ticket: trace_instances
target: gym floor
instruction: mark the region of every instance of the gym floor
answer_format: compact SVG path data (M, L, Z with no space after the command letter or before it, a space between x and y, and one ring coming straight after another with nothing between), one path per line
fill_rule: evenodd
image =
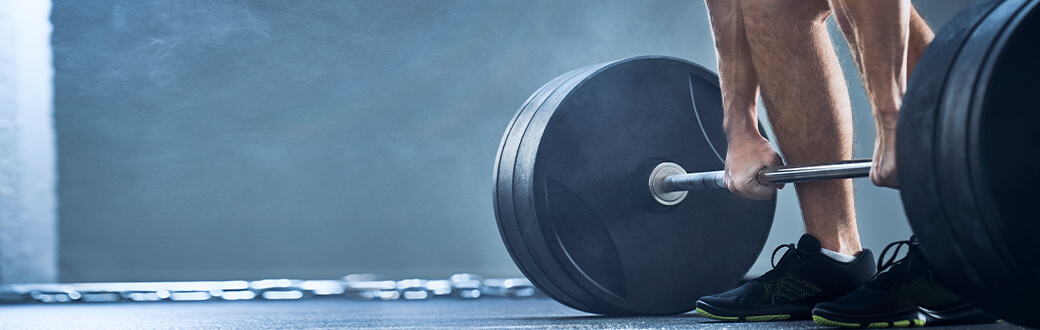
M364 328L405 329L470 328L594 328L631 329L656 328L769 329L816 329L823 328L810 321L799 321L752 323L723 323L701 317L694 313L663 317L606 317L590 315L571 309L546 298L515 299L487 298L473 300L443 299L420 301L364 301L328 298L293 301L127 303L82 303L51 305L16 305L0 306L0 329L60 329L65 328L88 329L153 329L166 328L189 329L216 329L239 328L245 329L296 328L319 329ZM949 328L1022 329L1013 325L1002 323L982 326L944 327Z

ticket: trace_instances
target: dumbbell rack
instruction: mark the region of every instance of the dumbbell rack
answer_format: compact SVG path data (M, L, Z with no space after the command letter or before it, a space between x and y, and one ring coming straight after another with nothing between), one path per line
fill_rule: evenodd
M360 300L423 300L439 298L474 299L485 297L526 298L542 295L526 278L483 278L476 274L460 273L445 279L404 279L400 280L380 279L370 274L352 274L339 279L328 280L272 279L255 280L158 282L67 283L22 284L0 285L0 304L57 303L149 302L283 300L295 300L319 298L336 298Z

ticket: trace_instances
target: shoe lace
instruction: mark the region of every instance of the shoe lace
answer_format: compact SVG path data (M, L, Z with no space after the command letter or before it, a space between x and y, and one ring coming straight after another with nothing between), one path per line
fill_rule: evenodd
M783 244L774 249L771 256L771 264L773 268L765 274L758 278L758 280L765 280L767 281L781 274L786 267L791 263L791 260L799 259L805 252L797 249L795 244L790 243L788 244ZM781 256L778 262L775 257L778 252L785 248L787 249Z
M902 261L907 258L905 257L897 260L899 252L904 246L909 248L911 244L910 240L906 240L902 241L899 241L888 244L882 251L879 257L879 262L877 270L879 274L884 271L884 270L893 266L897 263ZM895 247L891 256L886 260L885 258L889 250L894 247Z
M879 257L879 262L876 275L872 281L867 284L876 288L889 288L905 281L914 275L910 272L910 267L916 258L914 256L916 253L914 243L912 243L913 238L910 240L899 241L888 244L882 251ZM903 247L907 247L907 253L901 258L897 259ZM892 254L888 256L890 249Z
M775 260L775 255L783 248L787 248L780 260L782 264L791 251L797 251L795 244L791 243L789 244L783 244L774 249L771 255L771 264L774 269L777 268L778 265Z

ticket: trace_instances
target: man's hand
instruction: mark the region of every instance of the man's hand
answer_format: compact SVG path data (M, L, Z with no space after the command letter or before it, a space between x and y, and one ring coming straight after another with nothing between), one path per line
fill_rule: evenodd
M761 200L772 199L777 189L777 185L764 185L758 182L757 175L762 168L769 166L783 166L781 158L765 138L756 133L742 138L729 137L724 180L727 187L731 192L746 198Z
M896 140L895 125L889 125L885 126L879 125L876 127L878 132L873 157L873 164L869 176L874 185L898 189L898 183L896 161L896 151L895 146Z

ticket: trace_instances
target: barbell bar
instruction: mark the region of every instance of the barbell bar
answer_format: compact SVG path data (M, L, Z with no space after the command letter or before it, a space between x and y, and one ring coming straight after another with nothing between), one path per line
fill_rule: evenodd
M651 194L657 202L667 206L676 205L684 199L687 191L703 189L725 189L724 170L687 173L680 165L670 162L663 162L654 168L648 181L649 189ZM868 177L872 164L872 159L856 159L835 162L800 165L776 166L766 167L760 170L757 175L757 181L763 184L785 184L824 180L846 179Z

